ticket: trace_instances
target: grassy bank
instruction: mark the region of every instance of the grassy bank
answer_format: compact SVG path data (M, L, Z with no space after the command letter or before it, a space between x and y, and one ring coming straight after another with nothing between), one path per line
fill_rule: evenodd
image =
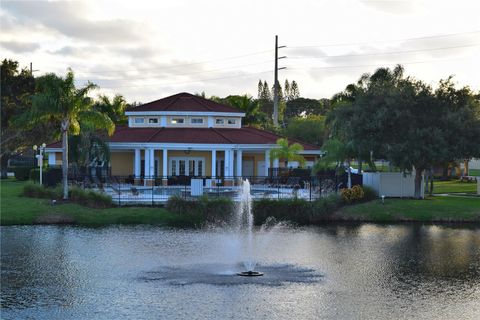
M477 185L476 181L474 182L461 182L455 178L454 180L442 181L434 181L434 189L433 187L434 194L460 193L476 194L477 190Z
M438 196L429 198L425 200L399 199L386 199L384 204L377 200L366 203L345 207L336 212L334 216L339 219L350 220L359 220L379 222L411 221L430 222L480 222L480 199L473 197L454 197L456 196L442 197Z
M187 215L180 215L171 213L162 208L130 207L99 209L94 209L71 203L52 206L47 199L30 198L22 196L22 190L26 183L12 180L2 180L1 183L0 225L26 225L35 224L66 223L89 226L101 226L115 224L145 224L186 227L190 227L200 223L199 218Z
M184 227L200 226L206 221L214 223L223 221L232 209L229 201L219 199L188 202L178 199L169 203L168 210L162 208L140 207L129 207L98 209L94 209L71 203L52 206L48 199L31 198L22 196L22 190L26 183L9 180L0 183L1 188L0 225L21 225L65 223L88 226L103 226L115 224L146 224L167 226ZM364 203L345 206L337 197L332 197L313 202L296 199L279 201L266 199L254 202L253 206L256 224L261 224L269 217L273 216L278 220L291 220L300 224L312 224L336 221L398 222L407 221L430 222L480 222L480 198L474 197L437 196L422 200L400 199L386 199L383 205L380 200L376 200Z

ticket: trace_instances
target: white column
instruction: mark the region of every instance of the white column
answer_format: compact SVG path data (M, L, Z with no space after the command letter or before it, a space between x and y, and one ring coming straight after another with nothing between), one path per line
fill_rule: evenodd
M236 174L237 177L242 177L242 150L237 150L237 151Z
M140 149L135 149L134 162L134 174L136 179L140 178L141 168L141 156Z
M275 159L273 159L273 168L278 168L279 166L279 159L277 158Z
M234 176L234 151L235 150L231 149L229 151L229 176Z
M144 172L145 178L149 177L149 167L150 169L149 160L150 160L149 153L150 150L148 149L144 149Z
M211 163L211 173L212 179L215 179L216 177L216 150L212 150Z
M270 150L268 149L266 150L265 151L265 176L269 176L270 160Z
M167 179L166 178L168 175L168 170L167 172L168 164L168 153L167 149L163 149L162 152L163 157L162 166L162 171L163 179Z
M56 165L56 154L54 153L49 153L48 156L48 164L49 166L53 166Z
M226 177L229 176L229 171L230 171L229 167L230 161L229 163L229 158L230 154L228 149L227 149L225 150L224 151L224 174Z
M149 172L150 172L149 176L152 177L153 177L155 173L154 168L155 164L154 157L154 149L150 149L149 154L150 159L149 160Z

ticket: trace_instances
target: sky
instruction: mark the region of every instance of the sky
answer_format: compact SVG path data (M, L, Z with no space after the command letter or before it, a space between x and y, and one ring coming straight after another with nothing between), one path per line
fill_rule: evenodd
M404 65L406 73L433 86L441 79L453 75L458 86L468 85L476 91L480 90L480 0L314 0L238 1L216 0L133 1L95 0L73 1L1 1L0 5L0 58L16 59L23 68L32 62L36 77L51 72L64 75L69 67L74 70L79 87L89 80L100 87L94 94L121 94L130 102L147 102L180 92L200 93L205 92L207 96L226 96L232 94L248 94L256 98L258 80L264 80L273 85L275 35L279 36L279 44L286 47L279 50L280 61L279 81L282 85L286 79L297 81L301 96L311 98L328 98L341 91L350 83L356 82L362 74L374 72L377 67L391 67L399 63Z

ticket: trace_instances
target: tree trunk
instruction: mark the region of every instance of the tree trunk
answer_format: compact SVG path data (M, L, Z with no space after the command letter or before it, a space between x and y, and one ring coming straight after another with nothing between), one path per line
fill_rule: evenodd
M359 160L358 161L358 174L361 174L362 172L363 165L363 161L361 159Z
M69 121L67 120L63 120L61 125L62 133L62 167L63 189L63 198L64 200L68 200L68 131Z
M347 168L348 173L347 188L352 188L351 173L351 171L350 160L347 160L347 162L348 170Z
M420 168L416 167L415 170L415 188L414 197L417 199L421 199L421 190L422 176L423 168Z
M449 165L450 164L446 163L443 168L442 173L442 179L440 179L444 181L448 180L448 175L449 177L448 173Z

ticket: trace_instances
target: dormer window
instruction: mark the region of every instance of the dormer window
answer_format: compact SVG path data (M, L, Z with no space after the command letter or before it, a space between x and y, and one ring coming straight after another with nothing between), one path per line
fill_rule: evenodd
M137 124L143 124L145 120L144 118L136 117L138 118L134 118L134 123Z
M224 123L224 119L220 118L217 118L215 121L216 124L219 125L223 125Z
M203 118L191 118L191 124L203 124L204 120Z
M236 119L228 119L228 124L231 125L235 125L236 123Z
M158 118L149 118L148 123L151 124L158 124L159 120L158 122Z
M172 118L171 121L172 124L184 124L184 118Z

